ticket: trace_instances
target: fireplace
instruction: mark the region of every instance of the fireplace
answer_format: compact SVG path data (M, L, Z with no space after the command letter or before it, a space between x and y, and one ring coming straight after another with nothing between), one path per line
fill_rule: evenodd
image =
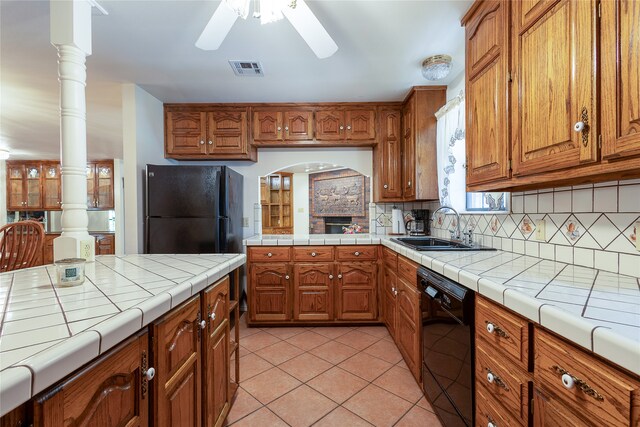
M325 234L342 234L343 232L342 227L346 227L352 224L352 217L345 217L341 216L339 217L324 217Z

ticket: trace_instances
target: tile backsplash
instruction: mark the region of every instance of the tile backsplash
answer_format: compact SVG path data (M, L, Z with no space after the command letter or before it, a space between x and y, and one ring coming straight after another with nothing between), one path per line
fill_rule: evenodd
M507 251L623 274L640 277L640 253L636 249L637 234L640 230L640 180L629 180L511 193L511 214L462 214L460 221L463 230L472 230L475 242ZM370 204L370 229L378 234L388 234L391 230L391 210L395 204ZM450 237L449 230L455 228L455 215L439 211L431 228L431 234L440 237ZM399 203L395 205L406 212L416 208L429 209L433 212L440 205L437 201L416 203ZM545 228L544 239L537 240L536 229L539 220L544 220Z

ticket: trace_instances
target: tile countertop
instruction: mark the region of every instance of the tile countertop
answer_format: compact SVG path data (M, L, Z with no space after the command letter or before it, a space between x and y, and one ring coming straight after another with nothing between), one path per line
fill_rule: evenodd
M616 274L585 267L562 263L505 251L415 251L391 241L392 236L361 235L271 235L255 236L245 240L246 246L269 245L326 245L381 244L408 258L453 280L508 308L587 349L635 373L640 375L640 278Z
M245 254L201 254L196 255L157 255L97 256L95 262L85 264L86 281L81 286L60 288L53 285L56 274L53 264L0 274L0 399L0 417L122 341L162 315L245 263Z

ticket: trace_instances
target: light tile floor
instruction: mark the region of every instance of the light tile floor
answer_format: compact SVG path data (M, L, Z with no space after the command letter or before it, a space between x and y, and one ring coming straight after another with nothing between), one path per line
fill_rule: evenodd
M384 326L350 327L308 327L248 328L243 316L240 322L240 363L241 381L236 400L227 419L227 424L236 427L314 426L337 427L377 426L422 427L442 427L403 360L396 346Z

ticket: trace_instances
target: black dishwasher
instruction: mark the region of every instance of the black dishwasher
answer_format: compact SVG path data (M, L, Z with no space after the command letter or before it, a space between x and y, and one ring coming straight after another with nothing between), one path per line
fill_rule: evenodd
M422 343L423 347L422 375L425 393L442 422L447 427L474 426L474 364L475 360L474 345L474 292L424 267L419 267L418 272L418 282L420 286L423 329Z

